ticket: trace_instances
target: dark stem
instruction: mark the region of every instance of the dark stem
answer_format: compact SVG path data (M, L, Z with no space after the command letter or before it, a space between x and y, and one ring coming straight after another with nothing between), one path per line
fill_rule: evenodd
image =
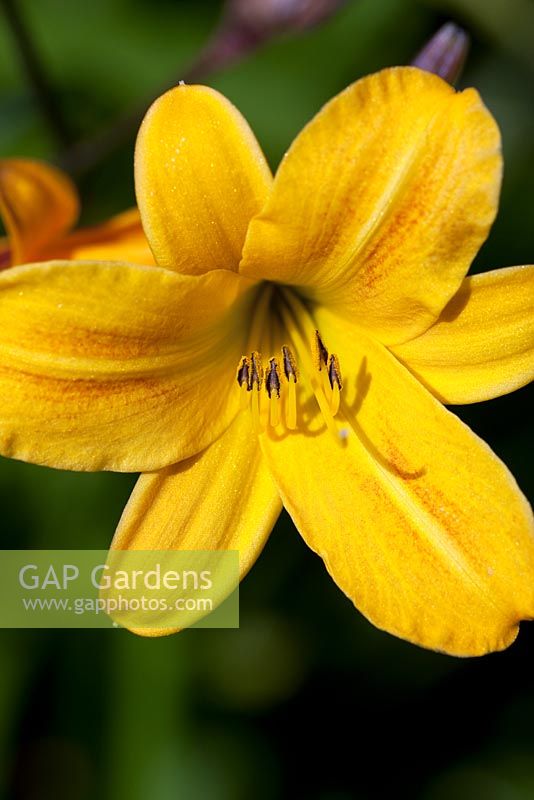
M259 41L247 32L232 27L219 29L191 64L157 91L137 106L117 119L109 126L95 135L72 146L58 161L58 165L74 177L79 177L88 172L109 156L136 133L148 108L155 98L182 81L189 83L197 82L218 71L229 66L249 53L258 46Z
M39 108L56 142L58 148L62 148L70 144L72 140L43 65L34 44L28 27L21 13L17 0L0 0L0 4L13 39L16 45L18 54L28 82L30 85Z

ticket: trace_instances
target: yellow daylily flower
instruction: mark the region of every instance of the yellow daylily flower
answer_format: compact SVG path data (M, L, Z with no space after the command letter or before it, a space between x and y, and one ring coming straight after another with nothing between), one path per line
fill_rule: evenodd
M138 209L131 209L99 225L69 233L79 215L79 201L75 187L68 177L55 167L37 160L12 158L0 160L0 213L8 235L0 241L0 269L35 260L48 260L52 258L79 259L125 259L134 263L153 264L153 259L141 223Z
M143 225L158 266L150 268L124 263L52 263L19 267L0 276L0 449L4 455L68 469L142 471L112 544L119 549L239 549L242 576L254 564L283 503L309 546L320 555L337 584L374 625L420 645L458 655L477 655L507 647L516 637L519 621L534 616L534 533L532 512L510 473L485 444L439 402L475 402L529 383L534 372L533 267L520 267L464 278L496 215L501 176L500 136L495 122L473 88L457 93L439 78L414 68L388 69L355 83L326 105L295 140L273 180L257 142L239 112L217 92L201 86L178 86L156 101L143 122L136 148L136 188Z

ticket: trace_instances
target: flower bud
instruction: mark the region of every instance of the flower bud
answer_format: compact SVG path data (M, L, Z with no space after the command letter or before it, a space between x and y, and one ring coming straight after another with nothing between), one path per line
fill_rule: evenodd
M265 39L273 35L287 32L304 30L322 22L332 16L347 0L228 0L226 8L226 16L227 22L232 21L234 25L241 26L260 39Z
M208 43L191 66L184 77L189 82L201 79L241 59L270 39L285 33L297 33L326 21L348 0L227 0L221 21Z
M442 26L424 46L413 60L412 65L437 75L452 84L456 82L460 75L464 65L469 48L469 38L466 32L458 26L450 22Z

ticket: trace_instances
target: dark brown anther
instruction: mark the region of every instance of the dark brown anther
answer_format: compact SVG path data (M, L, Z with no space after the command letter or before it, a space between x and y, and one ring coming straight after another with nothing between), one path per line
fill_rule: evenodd
M251 378L251 364L249 359L245 356L243 356L237 372L237 381L240 387L246 386L248 391L250 391L252 387Z
M251 355L251 371L250 382L251 388L254 387L259 391L263 383L264 375L264 368L263 370L261 355L255 350Z
M267 393L270 399L274 395L279 398L280 396L280 372L278 362L274 357L269 360L269 366L266 379L266 387Z
M336 383L341 392L342 387L342 378L340 368L339 360L336 354L331 354L329 359L328 366L328 376L331 388L333 389Z
M322 370L323 366L326 367L328 363L328 351L323 342L321 338L320 333L316 329L315 334L314 346L316 361L317 368L320 372Z
M296 363L294 356L291 350L285 344L282 348L283 366L284 374L289 383L291 378L295 384L297 382L298 374Z

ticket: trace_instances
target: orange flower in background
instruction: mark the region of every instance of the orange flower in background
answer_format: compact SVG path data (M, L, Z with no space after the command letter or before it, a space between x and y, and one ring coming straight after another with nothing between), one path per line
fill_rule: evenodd
M118 528L113 547L125 549L238 549L242 576L256 560L284 503L306 543L321 556L338 586L375 625L418 644L458 655L477 655L509 646L517 634L519 620L534 617L534 527L531 509L507 469L483 442L441 404L473 402L502 394L530 382L534 374L533 267L515 267L468 278L464 277L496 215L502 169L498 126L473 89L458 93L440 79L412 67L386 70L355 83L327 104L296 139L273 179L255 138L239 112L215 90L181 86L163 95L146 114L136 149L136 189L143 225L158 265L150 268L124 263L55 261L13 269L0 276L0 450L5 455L65 469L143 471Z
M75 187L68 177L59 170L41 161L14 158L0 160L0 211L8 236L0 242L0 269L28 262L54 258L77 259L123 259L136 263L153 264L153 258L144 234L137 209L130 210L116 216L100 225L70 232L77 220L79 212L79 201Z

